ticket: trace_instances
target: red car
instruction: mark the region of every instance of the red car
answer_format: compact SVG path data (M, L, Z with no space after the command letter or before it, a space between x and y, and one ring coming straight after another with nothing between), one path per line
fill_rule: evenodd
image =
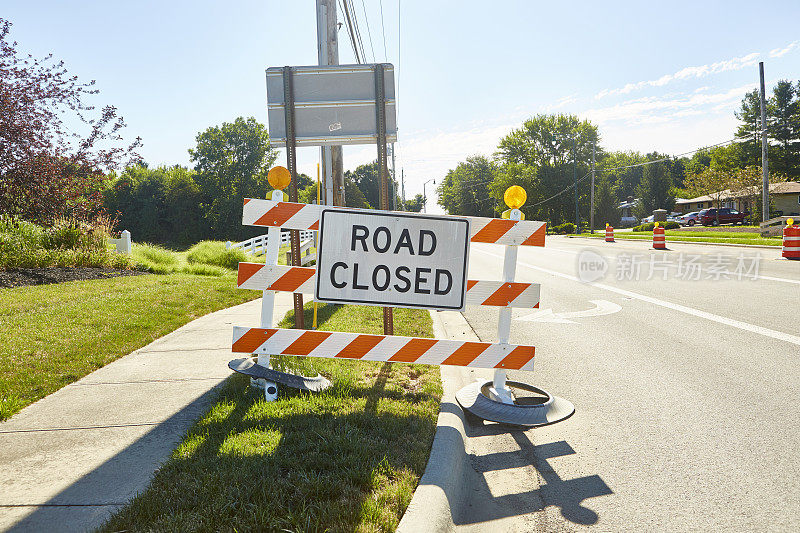
M745 212L743 213L731 208L722 208L718 210L714 208L710 209L704 209L700 211L697 218L698 222L705 226L716 226L720 224L744 224L746 218L750 214Z

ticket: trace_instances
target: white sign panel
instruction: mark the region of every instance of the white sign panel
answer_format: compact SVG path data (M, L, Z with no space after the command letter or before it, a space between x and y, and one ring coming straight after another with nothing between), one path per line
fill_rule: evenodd
M359 304L449 310L463 310L465 304L466 282L470 236L469 222L466 218L442 217L414 214L334 209L324 209L321 214L316 278L315 299L322 302Z

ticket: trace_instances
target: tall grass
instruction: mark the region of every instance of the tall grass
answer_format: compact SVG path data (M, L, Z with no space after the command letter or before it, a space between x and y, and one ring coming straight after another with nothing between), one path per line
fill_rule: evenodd
M38 268L58 266L69 267L94 267L131 268L133 264L128 257L117 254L106 247L112 226L108 219L101 218L94 221L86 221L75 219L61 219L56 221L52 227L45 228L36 224L4 215L0 215L0 269L19 268Z
M239 262L248 261L248 256L244 251L237 249L227 250L224 243L220 241L202 241L189 249L187 256L187 261L191 264L203 264L217 266L232 270L237 270Z

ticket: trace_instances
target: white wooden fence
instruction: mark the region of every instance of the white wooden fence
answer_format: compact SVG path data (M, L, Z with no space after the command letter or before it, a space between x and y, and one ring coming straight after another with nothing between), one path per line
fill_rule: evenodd
M265 253L267 242L267 234L236 243L229 241L226 242L226 249L241 249L245 252L256 256ZM306 240L315 241L315 231L300 231L300 237L301 241ZM282 244L290 241L290 231L282 231L280 239Z
M116 246L116 251L123 254L130 255L131 253L132 242L131 239L131 233L127 230L122 230L120 239L109 239L110 243Z

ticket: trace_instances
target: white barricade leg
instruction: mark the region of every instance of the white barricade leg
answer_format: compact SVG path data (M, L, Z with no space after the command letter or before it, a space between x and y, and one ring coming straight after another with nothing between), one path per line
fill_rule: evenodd
M494 400L509 404L514 404L514 397L512 392L506 385L506 369L497 369L494 374L493 385L489 391ZM503 282L514 282L517 260L518 246L514 245L506 245L505 249L503 271ZM512 314L512 307L507 306L499 309L498 330L498 343L509 343ZM510 220L521 220L521 212L517 209L513 209L510 214Z
M265 264L277 265L278 261L278 257L281 241L281 227L269 227L267 237L265 257ZM272 328L273 324L274 302L275 292L270 290L264 290L262 296L261 323L261 327L266 328ZM277 398L277 384L271 381L251 378L251 383L259 388L263 388L266 401L275 401ZM270 356L267 354L258 354L258 365L269 368L270 364ZM272 199L276 201L282 200L282 193L279 189L272 192Z

